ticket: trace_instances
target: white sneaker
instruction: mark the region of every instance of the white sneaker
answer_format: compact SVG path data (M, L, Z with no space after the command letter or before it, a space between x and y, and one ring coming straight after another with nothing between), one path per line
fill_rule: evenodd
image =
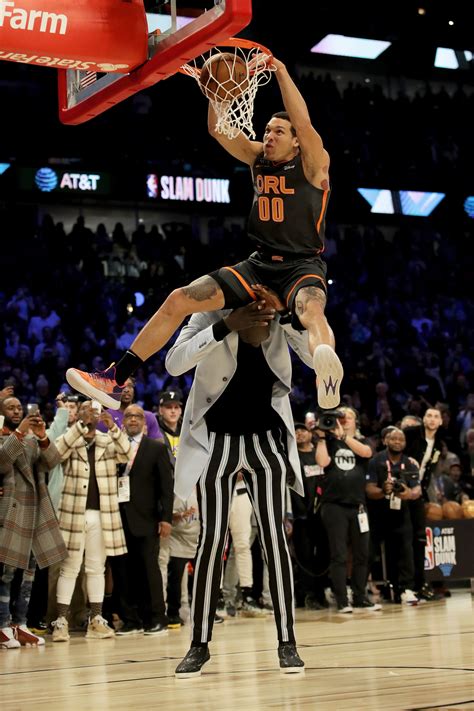
M342 365L339 358L333 349L328 345L322 344L316 347L313 356L313 365L316 373L317 393L317 399L319 407L323 409L333 409L339 406L340 402L340 387L344 373Z
M52 639L53 642L68 642L70 639L68 628L68 621L64 616L60 616L54 621L52 623L53 628Z
M417 597L413 591L409 589L407 589L402 593L401 594L401 600L402 604L413 605L417 605L419 601Z
M343 614L350 614L354 611L353 610L352 606L348 604L348 605L342 607L338 607L338 613Z
M13 629L9 626L0 629L0 648L7 649L19 648L21 645L19 641L15 638Z
M100 615L96 615L95 617L89 620L86 636L86 638L91 639L98 639L115 638L115 632L109 625L106 619Z

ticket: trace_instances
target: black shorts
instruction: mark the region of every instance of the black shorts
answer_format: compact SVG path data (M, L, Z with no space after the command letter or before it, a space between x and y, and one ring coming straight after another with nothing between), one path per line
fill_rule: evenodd
M304 330L294 311L294 302L299 289L309 286L317 286L327 293L326 277L327 265L319 256L314 256L295 259L284 258L280 261L274 261L255 251L249 258L231 267L223 267L209 274L219 285L224 293L225 301L225 308L236 308L249 303L257 298L251 284L261 284L274 290L285 304L292 315L292 325L299 330Z

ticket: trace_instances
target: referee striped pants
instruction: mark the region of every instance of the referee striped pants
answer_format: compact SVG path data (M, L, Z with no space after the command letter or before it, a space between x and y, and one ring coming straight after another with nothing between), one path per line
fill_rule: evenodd
M292 567L283 524L287 472L290 467L286 451L286 434L278 429L253 434L235 435L210 433L210 454L207 466L198 483L198 496L201 520L201 531L194 575L193 597L191 609L192 639L194 643L205 643L211 640L220 586L223 554L229 523L231 505L238 472L242 471L256 517L264 556L268 566L270 588L279 642L294 642L294 596Z

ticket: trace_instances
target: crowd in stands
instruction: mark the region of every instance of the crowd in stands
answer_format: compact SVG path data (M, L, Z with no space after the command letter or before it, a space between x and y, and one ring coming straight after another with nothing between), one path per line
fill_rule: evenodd
M468 326L474 318L474 301L466 286L473 281L474 257L467 234L441 234L425 223L421 228L402 227L388 235L376 227L346 226L328 228L326 254L331 282L327 312L345 370L343 400L360 411L362 432L377 444L381 429L400 420L404 414L422 415L427 406L444 403L444 442L459 457L466 451L466 433L474 424L474 332ZM147 232L142 225L130 236L117 224L111 236L102 224L93 229L80 217L68 235L47 215L39 228L20 242L25 269L4 276L0 297L3 319L0 367L0 384L14 382L16 395L24 402L38 401L48 421L53 417L55 396L66 387L63 373L68 366L103 369L130 345L138 331L171 289L224 263L232 264L250 248L241 229L230 230L215 220L210 223L208 247L194 239L190 227L170 222ZM176 386L185 394L189 391L192 373L173 380L164 368L165 349L152 358L137 372L136 398L150 409L156 408L160 391ZM315 408L312 372L295 359L292 398L296 418ZM143 295L144 303L137 307L136 292ZM112 269L115 260L121 269Z

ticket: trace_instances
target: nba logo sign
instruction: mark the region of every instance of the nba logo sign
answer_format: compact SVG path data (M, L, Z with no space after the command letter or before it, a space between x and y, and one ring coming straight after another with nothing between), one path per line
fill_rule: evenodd
M435 567L435 561L433 539L433 533L432 528L426 527L426 536L425 555L424 570L433 570Z

